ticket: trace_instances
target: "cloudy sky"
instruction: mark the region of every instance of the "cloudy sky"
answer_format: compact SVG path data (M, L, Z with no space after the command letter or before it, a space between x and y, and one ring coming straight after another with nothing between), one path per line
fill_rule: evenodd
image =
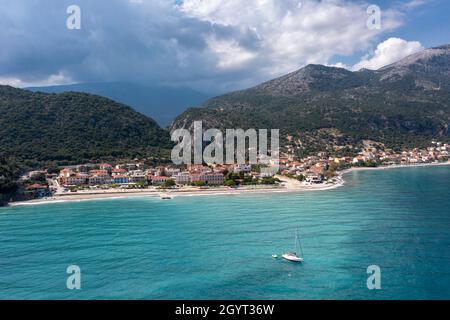
M165 84L191 87L215 93L248 87L295 70L310 63L333 65L355 70L362 68L376 69L424 48L450 43L450 4L448 0L360 1L337 0L94 0L0 0L0 83L21 87L33 85L49 85L88 82L125 81L143 84ZM77 5L81 11L81 29L67 29L67 7ZM381 27L377 29L366 26L370 17L367 11L371 4L381 7Z

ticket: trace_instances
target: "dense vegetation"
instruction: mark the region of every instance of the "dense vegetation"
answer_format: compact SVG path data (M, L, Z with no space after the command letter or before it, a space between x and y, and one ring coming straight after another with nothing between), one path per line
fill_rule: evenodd
M0 155L21 158L26 164L45 163L52 161L67 163L80 163L87 160L126 157L132 158L160 154L171 145L167 132L159 127L152 119L136 112L129 107L99 96L73 92L58 94L33 93L28 91L0 85Z
M15 194L19 187L17 181L20 175L22 168L22 166L18 160L13 158L8 158L0 157L0 206L4 204L10 200Z
M302 142L304 155L327 149L329 141L334 146L356 146L363 140L371 140L380 142L391 148L400 149L415 146L426 146L434 137L448 142L450 136L450 46L445 46L440 48L430 49L392 65L376 71L362 70L354 73L344 69L313 65L308 66L298 71L247 90L230 93L210 100L200 108L192 108L177 118L171 129L183 127L190 128L195 120L203 120L204 126L218 128L279 128L283 138L290 134ZM325 138L321 137L324 131L337 133Z

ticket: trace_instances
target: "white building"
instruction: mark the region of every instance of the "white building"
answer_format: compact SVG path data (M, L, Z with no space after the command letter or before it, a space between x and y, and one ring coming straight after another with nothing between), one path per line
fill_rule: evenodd
M189 184L191 181L189 172L181 172L179 173L172 176L172 177L177 184Z
M235 166L233 171L235 172L233 173L242 173L240 172L248 173L252 171L252 169L251 165L246 165L240 164L242 165L237 165Z

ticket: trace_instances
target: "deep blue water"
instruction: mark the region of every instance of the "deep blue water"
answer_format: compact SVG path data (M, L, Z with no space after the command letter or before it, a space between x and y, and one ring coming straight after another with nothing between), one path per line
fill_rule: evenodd
M156 198L123 199L64 203L0 209L0 299L219 299L450 299L450 166L357 172L347 175L345 187L328 191L298 194L269 194L257 195L180 197L167 202ZM300 227L305 263L300 265L273 259L270 255L292 249L295 226ZM81 290L67 290L66 285L66 267L73 264L81 268ZM382 290L369 291L366 285L367 275L366 270L369 265L380 265Z

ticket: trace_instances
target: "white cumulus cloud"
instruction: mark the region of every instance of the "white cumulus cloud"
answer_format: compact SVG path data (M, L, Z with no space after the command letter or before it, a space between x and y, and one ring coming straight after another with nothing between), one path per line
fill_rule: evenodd
M11 85L9 86L19 87L23 86L23 84L21 80L17 78L5 77L1 77L0 75L0 85Z
M359 70L364 68L368 69L375 70L400 60L405 57L420 51L424 49L420 42L414 41L408 41L398 38L390 38L385 41L379 44L376 49L372 56L366 56L358 63L352 68L355 70Z
M259 72L258 79L264 79L290 72L310 63L321 64L328 64L335 55L351 55L356 52L369 48L371 43L380 33L395 29L401 24L401 14L394 10L386 10L382 12L383 26L382 30L368 30L367 25L369 3L352 2L341 0L306 0L302 1L290 0L207 0L184 0L179 6L179 10L187 16L216 25L232 29L243 37L230 43L231 50L223 50L225 43L218 41L208 41L208 49L215 53L216 65L220 67L239 65L239 67L258 68Z

